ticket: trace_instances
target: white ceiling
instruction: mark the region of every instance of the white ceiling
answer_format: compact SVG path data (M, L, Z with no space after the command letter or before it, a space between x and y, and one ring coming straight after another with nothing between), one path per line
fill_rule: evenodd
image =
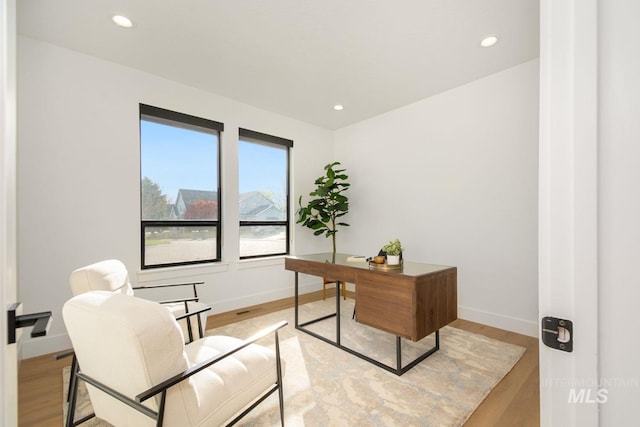
M416 101L538 57L539 0L125 0L19 0L18 5L18 30L21 34L148 72L329 129L336 129ZM117 28L111 21L112 14L123 14L135 21L132 29ZM487 34L499 34L500 42L492 48L479 48L480 39ZM333 111L333 104L344 104L344 111Z

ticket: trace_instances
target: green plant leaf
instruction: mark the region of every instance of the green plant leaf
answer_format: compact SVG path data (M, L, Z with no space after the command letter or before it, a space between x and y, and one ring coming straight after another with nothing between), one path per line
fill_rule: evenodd
M344 168L336 168L341 162L333 162L324 166L325 175L318 177L315 181L316 188L310 193L311 199L306 205L302 205L302 196L299 197L298 204L300 207L297 212L298 216L297 222L303 226L311 229L315 235L325 234L325 237L334 237L334 251L335 249L335 235L338 231L337 227L349 226L349 224L342 222L335 223L335 219L343 216L347 214L349 208L348 197L341 193L349 189L350 184L345 182L348 178Z

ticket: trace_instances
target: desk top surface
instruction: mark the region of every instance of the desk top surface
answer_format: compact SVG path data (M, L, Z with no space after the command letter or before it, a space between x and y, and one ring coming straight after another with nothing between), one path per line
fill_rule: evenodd
M368 262L348 261L347 259L354 255L335 253L335 257L333 253L320 253L316 254L312 254L293 256L287 256L287 258L304 261L323 263L374 271L379 271L388 274L400 274L408 276L420 276L450 269L456 267L431 264L403 261L403 265L402 269L384 271L371 269Z

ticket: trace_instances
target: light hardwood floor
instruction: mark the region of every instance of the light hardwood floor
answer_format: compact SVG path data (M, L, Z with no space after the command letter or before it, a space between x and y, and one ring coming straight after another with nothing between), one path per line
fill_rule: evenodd
M464 426L518 427L539 426L539 394L538 339L459 319L450 326L525 347L527 351L512 370L492 391ZM19 370L19 426L62 426L62 368L70 364L71 358L56 361L53 354L23 360ZM207 323L207 330L216 327L291 307L293 303L292 297L227 313L210 316ZM301 296L301 303L321 299L321 291Z

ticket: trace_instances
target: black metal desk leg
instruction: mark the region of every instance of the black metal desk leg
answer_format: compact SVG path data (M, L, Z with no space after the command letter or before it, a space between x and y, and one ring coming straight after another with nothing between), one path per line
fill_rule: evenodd
M295 272L295 292L294 296L295 318L295 327L298 328L299 324L298 312L299 302L299 287L298 276L298 272Z
M402 364L401 343L401 338L400 336L396 336L396 357L397 361L396 368L396 374L400 375L402 372Z
M341 328L340 321L341 316L340 313L340 281L336 281L336 343L339 347L341 345L340 338L340 332Z

